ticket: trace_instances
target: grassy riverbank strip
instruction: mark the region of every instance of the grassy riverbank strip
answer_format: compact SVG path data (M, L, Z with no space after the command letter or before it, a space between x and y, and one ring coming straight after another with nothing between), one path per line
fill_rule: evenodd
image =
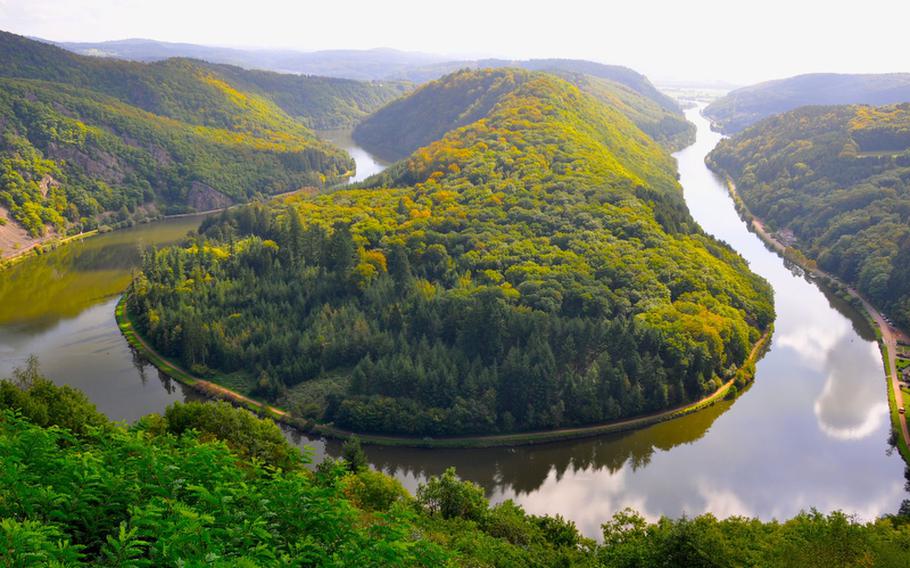
M270 417L278 421L287 421L288 415L282 410L259 401L254 400L216 384L196 377L161 355L155 350L137 333L126 309L126 294L123 294L117 304L115 310L115 317L120 331L129 344L135 349L149 362L162 372L171 378L205 395L215 398L227 400L244 407L258 414Z
M652 414L595 425L535 432L495 435L435 438L427 437L419 438L356 433L336 428L330 425L314 423L292 415L287 411L248 397L213 382L196 377L160 354L137 333L126 308L127 294L123 294L116 307L115 314L118 325L126 340L147 360L168 376L210 397L227 400L255 412L304 431L334 438L346 439L356 434L361 442L374 445L428 448L469 448L529 445L599 436L605 434L637 429L687 415L710 406L724 399L735 385L737 377L732 378L710 395L692 403ZM755 344L749 356L742 366L740 372L745 374L746 383L754 378L754 366L769 344L773 331L773 325Z
M39 255L70 243L82 240L99 234L99 229L94 229L89 231L83 232L60 239L55 239L33 244L27 248L17 252L16 254L0 259L0 271L9 268L28 258Z
M910 465L910 436L905 435L905 417L898 412L903 402L898 400L893 383L897 380L893 378L888 346L885 337L891 336L890 331L884 329L884 322L869 312L875 307L856 290L833 275L820 269L800 251L792 247L787 247L768 232L762 220L756 217L738 194L734 180L724 171L713 164L709 164L710 168L724 177L728 191L735 204L736 209L747 226L751 230L767 245L784 258L800 266L807 274L824 279L833 284L858 302L850 302L853 307L859 311L872 326L879 345L882 356L892 429L896 436L896 446L905 462Z

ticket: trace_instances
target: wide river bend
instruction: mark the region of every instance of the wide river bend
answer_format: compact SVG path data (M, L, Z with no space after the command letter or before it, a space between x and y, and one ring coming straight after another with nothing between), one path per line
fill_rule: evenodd
M511 498L533 513L560 514L575 521L586 535L598 536L600 523L620 509L631 506L650 518L711 512L718 516L743 515L784 519L812 506L824 511L840 509L866 519L896 510L906 495L901 457L886 454L889 429L886 388L881 361L871 331L860 316L771 251L740 220L722 182L705 167L704 158L720 139L694 107L686 115L699 128L695 144L675 154L688 207L702 227L740 252L774 287L777 318L771 348L757 366L756 381L738 398L682 418L640 430L591 439L529 447L457 450L368 447L366 452L374 466L395 476L412 490L427 477L455 465L460 475L482 485L494 503ZM127 285L142 246L172 243L199 224L200 218L179 218L95 237L28 260L0 274L0 376L6 376L32 353L39 356L43 372L55 381L80 387L112 419L129 421L194 395L134 355L120 334L112 315L118 294ZM355 146L345 131L331 134L356 158L361 178L386 166ZM339 453L339 443L287 433L292 440L313 449L314 459Z

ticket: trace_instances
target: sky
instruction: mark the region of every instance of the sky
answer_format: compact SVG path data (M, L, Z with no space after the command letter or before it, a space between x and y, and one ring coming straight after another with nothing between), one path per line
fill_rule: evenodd
M657 81L722 81L741 85L808 72L910 72L906 30L910 15L910 1L904 0L763 0L759 1L673 0L551 0L461 0L444 2L401 0L0 0L0 30L58 41L98 41L141 37L167 41L227 46L281 48L307 50L386 47L456 56L490 56L519 59L539 57L571 57L629 66Z

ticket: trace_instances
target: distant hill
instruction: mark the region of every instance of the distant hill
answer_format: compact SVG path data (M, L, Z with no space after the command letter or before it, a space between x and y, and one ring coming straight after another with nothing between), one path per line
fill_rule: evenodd
M770 81L735 90L706 106L705 113L722 132L730 134L738 132L768 116L789 111L802 106L811 105L862 104L880 105L910 102L910 73L878 74L819 74L802 75L780 80Z
M246 91L252 92L270 100L295 119L314 129L329 129L348 128L389 102L410 91L414 85L401 81L361 81L341 78L291 74L257 70L250 70L228 65L197 62L199 66L207 68L233 85Z
M343 151L319 140L312 131L259 92L242 90L210 67L184 58L149 64L79 56L59 48L0 31L0 217L7 226L10 218L37 239L51 230L59 234L89 228L100 222L124 222L130 218L211 208L246 200L258 193L269 194L336 181L354 165Z
M152 112L194 122L200 120L199 109L205 109L205 121L220 120L245 121L253 107L235 104L211 79L224 83L265 104L276 105L297 120L284 123L281 128L296 128L298 120L313 128L321 129L349 127L355 122L408 90L410 86L400 82L364 82L326 77L293 75L262 71L249 71L239 67L180 57L141 64L108 58L78 56L51 46L9 34L0 39L0 53L7 52L13 55L0 65L0 76L25 77L65 82L103 92ZM175 49L174 53L183 51L190 55L204 54L203 50ZM15 50L25 50L28 55L17 55Z
M789 230L795 237L795 248L823 268L855 286L906 329L910 327L910 102L901 105L877 107L852 105L805 107L766 119L737 135L721 142L709 156L709 164L733 177L742 198L754 214L765 221L772 230Z
M152 62L177 57L191 58L254 69L269 70L284 73L315 75L368 81L388 79L392 77L406 75L407 69L444 62L448 59L441 56L382 48L366 50L328 50L309 52L292 50L242 49L206 46L182 43L171 43L145 39L128 39L124 40L89 43L59 42L49 42L76 53L84 55Z
M511 73L469 73L464 69L449 76L445 80L428 83L408 97L397 100L384 107L357 125L354 131L355 140L370 151L390 160L397 160L438 139L447 131L470 123L486 115L503 95L516 87L511 81L524 81L531 75ZM559 68L560 59L551 64L540 60L532 65L538 67L571 83L627 116L644 132L671 149L676 149L690 143L695 129L685 118L672 100L666 100L644 77L624 68L619 68L616 75L645 92L652 91L660 102L625 84L601 77L611 75L611 67L587 62L569 61L565 68L589 69L601 74L596 76ZM470 77L472 82L460 82L464 77Z
M509 60L501 59L458 60L436 55L383 48L366 50L330 50L309 52L286 50L249 50L215 47L140 39L93 43L57 43L62 47L80 54L145 61L156 61L174 57L186 57L234 65L249 69L261 69L287 73L300 73L361 80L400 80L423 83L464 68L515 67L535 71L539 70L578 73L609 80L626 86L671 111L678 109L674 100L657 90L646 77L629 68L582 60L564 59Z
M534 71L582 74L612 81L623 85L652 100L667 110L678 110L678 105L672 98L660 92L644 75L624 66L610 65L585 60L571 59L537 59L525 60L482 59L472 60L450 61L414 69L394 77L418 83L422 83L463 68L488 68L511 67Z

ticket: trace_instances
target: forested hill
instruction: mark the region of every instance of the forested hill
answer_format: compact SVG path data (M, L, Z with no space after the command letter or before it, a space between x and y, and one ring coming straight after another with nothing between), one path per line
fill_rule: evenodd
M679 110L679 106L674 99L658 90L647 77L627 67L616 65L608 65L584 60L566 59L533 59L518 62L520 67L528 70L539 71L554 71L583 74L612 81L623 85L658 104L666 110ZM487 65L482 60L481 65Z
M92 43L56 43L62 47L80 54L120 58L138 61L158 61L176 57L192 58L217 63L236 65L244 68L373 81L402 80L419 83L430 81L463 68L515 67L535 71L555 71L585 74L622 84L670 111L678 109L675 101L661 92L643 75L627 67L574 59L550 59L508 60L504 59L454 60L438 55L382 48L363 50L329 50L310 52L265 49L249 50L165 42L143 39L131 39Z
M237 88L258 94L272 101L292 117L315 129L328 129L349 128L387 103L411 90L414 85L401 81L361 81L339 78L277 73L268 71L248 70L233 66L194 62L200 66L205 67Z
M547 72L581 74L607 80L632 90L668 111L678 111L679 107L675 100L657 89L647 77L627 67L616 65L610 65L579 59L534 59L526 60L483 59L479 60L450 61L431 64L398 73L392 76L420 83L436 79L443 75L465 68L476 69L504 67L520 68L530 71L543 71Z
M206 566L411 567L540 566L626 568L641 566L700 566L709 555L712 566L821 567L865 565L894 568L906 566L909 513L906 501L900 512L863 525L842 514L804 513L784 523L734 517L721 521L710 515L651 523L630 509L604 519L602 544L580 534L574 523L559 516L531 515L510 500L491 506L479 485L460 480L452 468L423 482L413 496L395 479L367 467L365 455L356 443L346 444L342 460L328 458L307 468L311 456L290 445L276 425L223 403L175 403L163 413L145 416L134 425L112 424L78 390L54 385L30 368L17 371L13 380L0 381L0 557L6 566Z
M794 246L824 269L841 277L855 286L893 317L905 329L910 328L910 104L883 107L855 106L808 107L767 119L736 136L721 142L709 156L711 165L732 176L743 199L754 214L764 220L773 230L791 230L797 239Z
M509 93L516 85L510 82L524 80L530 75L505 72L482 72L463 70L424 85L410 96L394 101L358 124L354 131L354 139L367 149L390 160L401 159L419 148L439 139L445 132L468 124L485 116L505 93ZM664 143L673 150L691 143L694 128L675 106L672 110L620 83L580 72L548 67L548 71L561 77L623 113L657 141Z
M408 90L410 85L400 82L365 82L333 78L247 70L229 65L219 65L186 58L172 58L152 63L140 63L108 58L81 56L45 43L35 41L0 31L0 76L46 80L94 90L150 112L190 123L241 130L268 128L274 130L300 129L296 121L287 120L289 115L316 129L349 127L355 122Z
M707 106L704 112L722 132L729 134L736 133L769 116L809 105L830 105L853 104L882 105L910 102L910 73L880 74L844 74L822 73L801 75L780 80L770 81L735 90Z
M698 399L734 377L754 343L773 321L771 290L731 249L700 232L685 207L671 156L620 113L551 74L500 70L459 72L442 82L466 85L486 114L449 133L371 181L371 189L353 189L233 210L205 223L198 241L149 256L128 297L128 307L137 328L158 349L199 374L228 382L233 388L272 400L300 415L355 430L424 436L521 431L592 423L657 410Z
M304 52L259 50L254 51L158 42L147 40L126 40L93 44L59 44L78 53L95 54L144 61L160 61L173 57L189 57L214 62L204 65L233 84L261 93L272 100L288 113L315 128L335 128L350 125L408 89L410 83L425 83L461 69L511 67L557 74L584 90L616 105L648 134L672 150L680 149L694 141L694 126L687 122L675 100L661 92L643 75L627 67L573 59L542 59L520 60L489 59L453 61L437 56L383 49ZM420 145L397 151L386 149L384 155L393 160L406 156ZM288 71L329 76L319 77L283 74ZM262 69L283 72L255 71L247 69ZM230 63L244 68L218 64Z
M256 194L270 194L336 181L354 165L344 152L317 139L313 132L261 94L240 90L209 68L185 59L146 64L79 56L52 46L0 31L0 224L0 232L11 230L9 218L36 239L51 231L61 234L147 216L213 208L246 200Z
M695 125L688 121L678 106L668 107L655 99L645 96L627 86L608 79L578 72L558 71L548 71L570 82L584 92L593 96L603 103L616 109L632 121L640 129L672 153L693 144L695 138Z

